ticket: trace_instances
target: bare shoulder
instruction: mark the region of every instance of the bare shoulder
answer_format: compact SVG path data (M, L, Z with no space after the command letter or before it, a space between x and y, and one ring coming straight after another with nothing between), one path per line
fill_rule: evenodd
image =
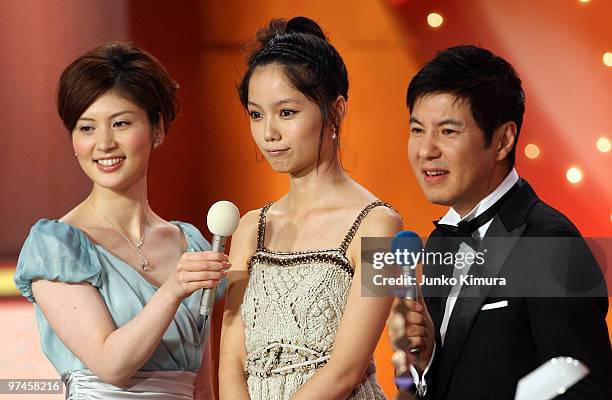
M257 209L246 212L241 218L237 229L233 236L234 239L245 238L249 238L253 237L256 238L260 212L261 212L261 209Z
M347 250L347 254L353 265L359 268L361 256L360 246L362 237L391 237L403 229L403 221L399 213L395 209L380 206L372 209L362 222Z
M241 217L238 227L231 239L230 255L230 261L233 266L233 270L247 269L246 260L255 252L257 244L257 234L259 217L261 209L249 211Z
M391 236L403 229L403 221L400 214L393 208L389 205L385 203L385 205L380 205L372 208L361 224L356 236ZM372 203L382 201L366 188L357 182L351 179L352 188L349 197L361 202Z
M401 215L393 208L383 206L379 206L372 209L363 221L357 233L360 236L391 236L403 229L403 221Z

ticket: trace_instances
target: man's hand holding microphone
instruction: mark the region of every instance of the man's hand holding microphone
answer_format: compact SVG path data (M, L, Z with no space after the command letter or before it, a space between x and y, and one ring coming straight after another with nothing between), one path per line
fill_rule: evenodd
M432 357L434 349L435 337L434 325L419 289L418 283L404 288L395 299L393 307L387 322L388 330L394 352L391 360L395 368L396 382L399 392L397 399L413 398L409 393L409 387L415 382L418 396L425 396L426 387L423 376ZM419 253L422 249L422 242L419 236L411 231L402 231L395 236L391 244L392 251ZM401 265L402 273L411 277L411 281L416 282L416 265ZM412 364L413 370L409 369Z

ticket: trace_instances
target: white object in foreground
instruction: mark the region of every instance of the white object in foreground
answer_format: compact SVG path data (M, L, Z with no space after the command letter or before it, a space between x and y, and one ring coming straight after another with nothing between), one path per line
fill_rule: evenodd
M591 371L580 361L571 357L557 357L548 361L536 369L519 380L515 397L515 400L547 400L552 399L564 393L569 388L582 379Z

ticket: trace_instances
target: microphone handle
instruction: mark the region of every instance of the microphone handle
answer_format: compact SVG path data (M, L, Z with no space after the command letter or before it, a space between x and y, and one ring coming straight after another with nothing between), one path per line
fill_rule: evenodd
M410 299L418 302L418 296L416 280L416 269L408 266L403 266L402 268L404 274L410 277L414 280L415 284L408 287L405 292L404 299ZM420 351L417 347L409 350L409 352L414 354Z
M205 323L210 317L215 300L216 288L210 288L206 289L202 289L202 294L200 306L200 314L204 317ZM224 252L227 237L217 235L213 235L213 238L211 248L211 252Z
M402 266L402 271L403 275L410 277L415 283L414 285L409 285L405 290L404 299L411 299L417 301L417 296L416 273L416 269L409 266Z
M406 400L415 398L409 389L409 387L413 380L412 375L409 370L404 373L399 375L395 375L395 382L398 389L398 393L395 398L395 400ZM417 301L419 296L416 280L416 268L412 268L408 266L402 266L402 273L414 279L415 283L414 285L410 285L406 290L404 294L404 299L409 299ZM402 349L416 355L418 363L418 360L420 349L416 348L410 349ZM417 387L416 399L420 399L422 396L421 389Z

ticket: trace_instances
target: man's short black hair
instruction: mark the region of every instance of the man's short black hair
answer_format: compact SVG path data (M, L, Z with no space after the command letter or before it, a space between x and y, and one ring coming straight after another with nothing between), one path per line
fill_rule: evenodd
M520 79L511 64L488 50L471 45L464 45L449 48L440 52L415 75L408 86L407 97L407 105L411 112L417 99L430 94L447 93L469 102L473 117L480 129L484 132L486 145L490 145L495 129L504 123L512 121L517 125L517 134L514 146L508 156L509 163L514 166L516 145L521 127L525 108L525 98Z

